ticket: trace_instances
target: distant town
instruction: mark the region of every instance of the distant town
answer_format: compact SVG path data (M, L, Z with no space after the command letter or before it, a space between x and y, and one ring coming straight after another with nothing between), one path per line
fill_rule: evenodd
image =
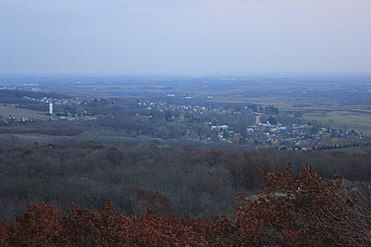
M4 87L0 91L8 95L8 99L3 99L1 103L0 122L2 132L7 133L7 126L9 133L38 133L49 133L45 129L54 134L65 128L80 129L76 133L94 129L99 131L110 130L114 131L120 136L130 138L152 139L161 141L174 140L185 143L204 145L241 145L254 148L263 148L272 147L280 149L304 150L315 149L335 149L370 145L370 139L368 135L360 130L356 124L351 128L343 129L331 127L331 122L326 126L301 119L290 113L282 113L276 106L247 103L230 103L213 101L213 96L178 95L169 92L166 96L149 99L137 98L106 98L84 97L66 97L62 95L42 93L36 88L27 91ZM48 122L58 122L58 127L48 126ZM11 109L19 110L17 114L12 114ZM38 126L39 122L43 122L41 131ZM15 96L11 98L12 92Z

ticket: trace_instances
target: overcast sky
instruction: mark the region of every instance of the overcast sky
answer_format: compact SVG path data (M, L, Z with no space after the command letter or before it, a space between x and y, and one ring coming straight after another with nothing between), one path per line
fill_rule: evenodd
M371 71L371 0L0 0L0 74L21 73L61 74L65 73L82 74L214 74L240 74L274 72L344 72Z

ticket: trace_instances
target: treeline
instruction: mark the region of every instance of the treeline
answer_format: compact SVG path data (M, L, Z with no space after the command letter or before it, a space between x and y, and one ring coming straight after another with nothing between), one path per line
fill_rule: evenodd
M84 128L88 125L82 122L54 121L40 121L38 122L31 122L21 123L11 122L5 126L0 126L0 134L36 134L56 136L75 136L80 134L84 132Z
M322 145L314 149L321 150L326 150L337 149L353 147L366 147L371 145L371 143L351 143L347 144L338 144L326 145Z
M41 134L46 135L65 136L75 136L80 134L84 131L83 130L74 128L54 129L35 129L15 128L8 128L0 127L0 134Z
M59 144L40 145L36 143L31 147L16 147L10 149L0 144L0 217L9 222L22 212L29 203L48 202L63 210L67 210L72 202L95 210L103 207L106 201L112 201L118 210L129 215L138 215L150 206L156 213L163 214L170 212L185 213L198 218L211 218L218 215L233 216L233 199L236 194L254 195L260 191L262 178L260 173L264 170L279 170L289 162L294 164L293 171L296 175L306 165L311 164L324 178L333 178L334 174L360 184L371 180L371 152L350 155L342 152L309 151L305 152L270 150L253 150L238 148L212 149L189 147L166 147L153 144L125 144L114 146L106 146L92 142L75 142Z
M235 216L231 219L221 217L211 220L196 220L184 215L167 214L160 216L148 210L140 216L128 216L117 212L111 203L107 203L101 211L93 211L73 204L68 212L64 213L49 204L30 205L24 213L11 225L0 221L0 246L12 246L205 246L371 246L370 225L370 201L365 200L360 191L348 187L340 180L332 181L321 178L312 168L306 167L295 177L291 177L291 169L288 167L282 171L274 173L265 173L264 179L265 185L263 192L253 199L240 195L236 199Z
M33 99L39 99L39 100L45 97L55 99L70 98L67 96L55 93L39 92L20 90L3 89L1 90L0 91L0 103L5 104L16 104L18 107L36 110L45 111L46 107L46 103L32 100Z

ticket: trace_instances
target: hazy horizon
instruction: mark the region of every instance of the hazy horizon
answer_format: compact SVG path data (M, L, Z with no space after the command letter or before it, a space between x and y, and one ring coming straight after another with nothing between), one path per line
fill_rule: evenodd
M292 0L228 0L201 1L193 0L125 0L121 1L113 0L52 0L46 1L0 0L0 75L110 75L114 76L133 75L169 75L173 76L192 75L221 75L280 74L317 74L340 73L363 74L371 72L371 26L371 2L364 0L347 1L343 0Z

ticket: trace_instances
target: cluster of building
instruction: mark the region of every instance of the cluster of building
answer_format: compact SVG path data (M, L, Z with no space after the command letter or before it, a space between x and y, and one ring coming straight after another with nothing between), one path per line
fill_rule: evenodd
M10 115L6 117L1 117L0 115L0 125L8 126L11 125L20 123L24 123L35 122L35 119L26 117L15 117L11 115Z
M245 133L237 133L231 130L228 125L221 128L217 126L211 126L211 129L218 131L218 139L230 143L236 142L236 137L238 137L239 142L253 146L274 146L283 149L293 149L298 150L339 148L343 147L356 146L368 137L353 130L352 131L348 131L337 129L320 128L310 124L290 124L285 125L278 123L279 124L264 123L260 123L260 116L256 116L256 124L249 126L245 129ZM336 139L338 143L333 143L334 139ZM225 130L230 130L226 132Z
M253 116L252 122L243 129L232 124L227 124L223 123L215 124L215 121L206 121L199 123L206 126L210 129L212 134L204 134L192 138L196 141L200 141L204 143L217 143L219 142L231 144L240 144L257 147L258 146L272 146L283 149L305 150L309 149L325 147L335 145L335 147L345 146L359 142L367 136L358 133L354 130L350 131L328 128L323 128L307 123L285 123L287 124L267 121L268 115L247 109L241 113L231 108L220 106L180 105L154 102L140 102L137 106L151 110L166 111L182 113L171 115L171 121L178 122L184 121L187 113L192 113L194 118L206 114L213 116L212 114L228 116L239 114L249 114ZM150 120L153 116L138 115L141 119ZM187 133L192 133L192 129L188 129ZM338 143L334 144L335 139Z
M58 119L64 121L71 121L73 122L78 121L94 121L98 118L95 116L87 116L75 115L69 114L66 116L59 116Z
M323 128L307 123L300 124L296 123L284 124L276 122L272 123L268 121L262 122L261 119L267 119L266 115L251 111L244 114L253 114L255 118L254 123L249 125L243 130L237 128L231 124L213 124L213 121L207 121L203 123L215 134L214 136L202 135L196 138L199 141L206 143L215 143L220 142L232 144L242 144L250 146L272 146L283 149L307 150L315 148L348 146L361 141L362 138L368 137L353 130L349 131L339 129ZM156 109L160 111L170 110L171 111L180 111L184 113L189 112L202 115L206 113L227 114L236 114L235 110L229 108L217 107L194 106L178 105L171 105L163 103L158 103L152 102L146 103L139 103L140 106L145 106L149 110ZM177 117L172 116L172 121L183 121L185 114L181 114ZM187 132L191 133L192 129Z

